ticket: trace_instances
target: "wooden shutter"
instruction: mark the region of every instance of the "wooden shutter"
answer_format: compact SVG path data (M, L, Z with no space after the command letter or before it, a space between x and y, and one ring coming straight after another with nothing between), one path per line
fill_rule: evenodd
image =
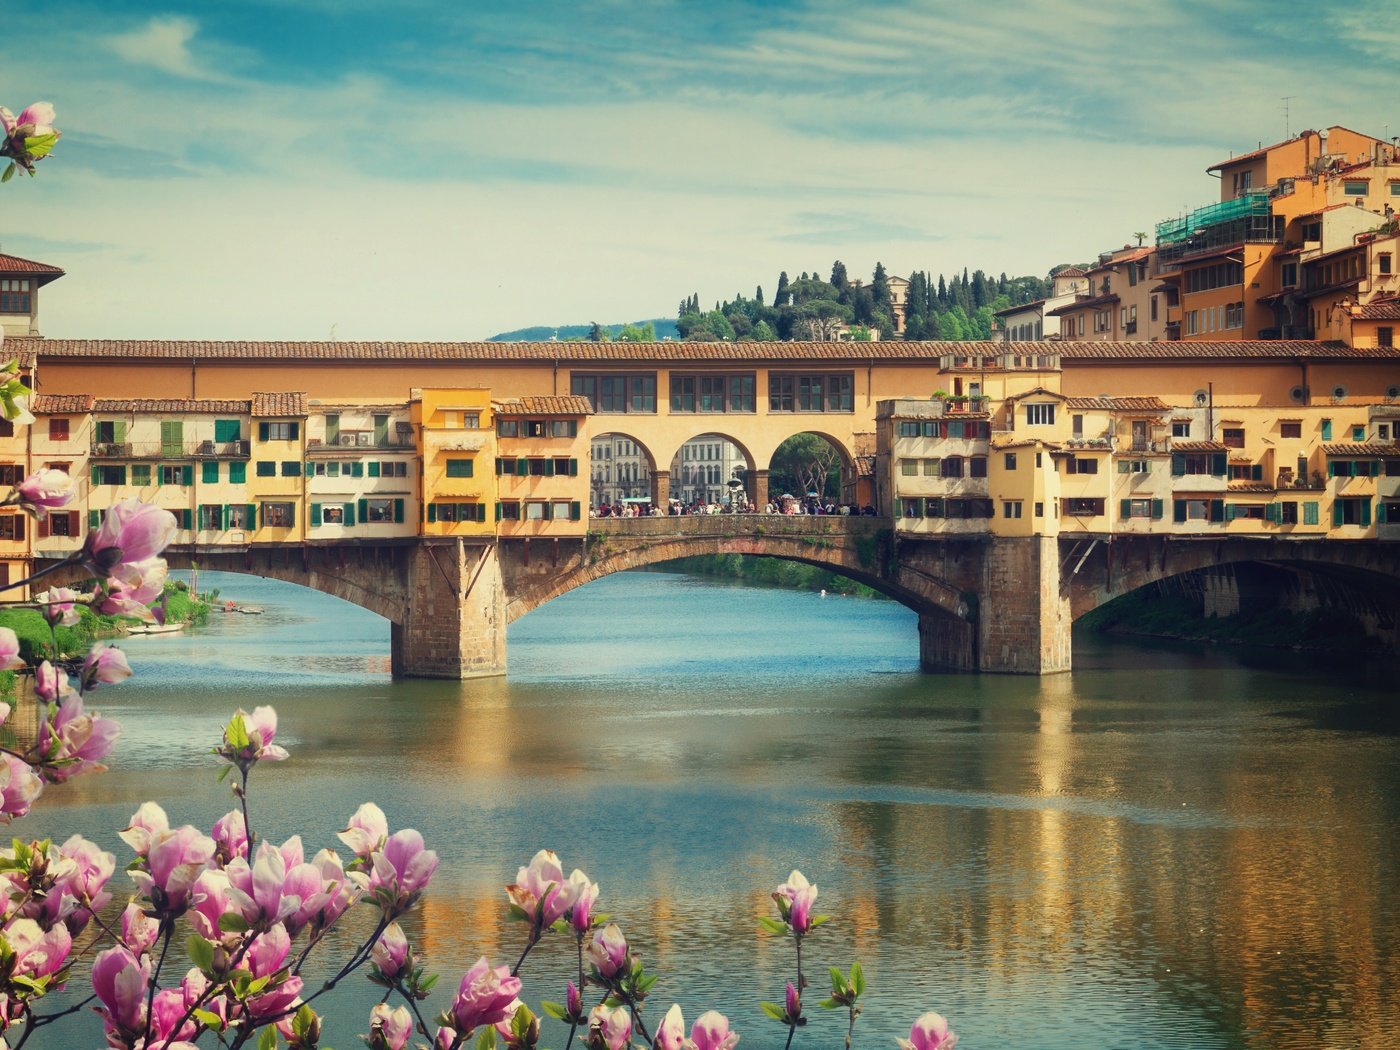
M1210 520L1213 522L1222 522L1225 520L1224 511L1224 501L1219 499L1214 499L1210 501Z
M1120 518L1125 520L1131 518L1131 500L1126 498L1120 499Z
M100 512L94 509L88 511L88 527L91 532L98 529L100 525Z
M581 503L578 501L571 501L570 508L571 519L576 521L581 519Z
M437 519L436 504L432 503L428 503L426 509L427 522L431 523L435 523Z
M259 440L265 442L269 440L269 423L264 421L259 423Z
M206 484L218 483L219 478L219 463L215 459L202 463L202 482Z
M400 498L396 498L393 502L393 519L395 523L403 523L405 519L404 499Z
M569 458L569 476L573 477L578 475L578 462L577 458Z
M1171 472L1173 476L1184 476L1186 459L1185 455L1180 453L1173 453L1171 459Z
M193 464L186 464L181 467L182 482L185 487L193 486Z
M343 505L343 515L346 525L352 526L356 524L355 505L353 502L348 502Z
M1160 499L1152 499L1151 504L1151 515L1153 520L1161 520L1164 515L1164 500Z
M1226 476L1228 469L1228 458L1226 453L1213 453L1212 460L1211 474L1214 476Z
M44 516L39 519L37 529L37 538L47 538L50 534L50 526L48 517Z
M380 477L381 475L379 461L370 461L368 464L368 476L374 478Z
M320 526L322 523L322 505L319 503L310 503L310 513L309 522L311 526Z
M1333 507L1333 522L1334 526L1341 526L1344 522L1344 509L1341 500L1334 500Z
M360 523L364 523L368 521L367 505L369 500L361 498L358 502L358 519Z

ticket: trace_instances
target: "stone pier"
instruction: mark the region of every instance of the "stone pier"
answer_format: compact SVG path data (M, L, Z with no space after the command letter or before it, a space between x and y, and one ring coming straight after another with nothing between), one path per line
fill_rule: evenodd
M459 539L442 542L423 542L413 550L409 566L410 599L403 622L391 624L391 666L395 677L462 679L506 674L506 607L504 583L496 544L468 544Z

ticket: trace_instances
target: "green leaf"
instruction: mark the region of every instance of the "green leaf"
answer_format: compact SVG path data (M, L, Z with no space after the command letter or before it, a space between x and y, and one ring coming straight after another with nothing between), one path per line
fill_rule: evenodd
M758 921L762 927L770 932L777 933L782 933L786 932L787 928L786 924L769 916L761 916Z
M508 912L509 917L513 920L530 922L530 916L518 905L513 903L509 905Z
M834 998L829 998L821 1001L819 1004L821 1008L830 1010L845 1005Z
M475 1044L477 1050L495 1050L497 1044L496 1037L496 1029L489 1025L481 1028Z
M614 995L610 994L603 1000L603 1005L611 1009L615 1009L623 1005L623 1001Z
M759 1005L766 1014L776 1020L786 1022L786 1012L783 1006L773 1002L766 1001L762 1001Z
M518 1037L522 1037L536 1020L535 1016L525 1003L521 1003L512 1017L511 1024L511 1030Z
M48 134L24 137L24 148L32 157L37 158L45 156L51 152L59 137L58 133L48 133Z
M218 1015L210 1011L200 1008L193 1009L192 1015L200 1024L209 1029L216 1031L221 1031L223 1027L223 1021Z
M212 972L214 950L212 944L197 935L191 935L187 942L187 953L192 963L204 973Z
M278 1036L276 1028L272 1025L263 1028L258 1040L258 1050L277 1050L278 1044Z
M226 743L235 750L239 750L248 746L250 742L247 734L245 722L241 713L234 713L224 731Z
M846 979L839 968L831 967L829 970L833 992L837 994L842 994L848 990Z
M818 915L811 917L810 925L812 929L823 924L824 924L830 920L831 916L827 915Z
M554 1019L564 1021L567 1016L566 1008L561 1004L551 1001L541 1001L541 1007L546 1014Z
M852 963L851 970L851 985L857 998L864 992L866 985L861 964L857 961Z
M12 161L4 171L3 176L0 176L0 183L6 183L12 179L16 169L16 166Z
M220 915L218 922L219 929L226 933L243 933L249 929L249 924L240 914L228 912Z

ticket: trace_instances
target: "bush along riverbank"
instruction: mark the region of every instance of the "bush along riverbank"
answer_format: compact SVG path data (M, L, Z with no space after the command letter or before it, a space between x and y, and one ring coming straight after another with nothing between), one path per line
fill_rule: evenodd
M869 587L830 571L802 563L767 557L748 557L738 554L695 556L664 563L651 571L676 572L718 578L739 580L748 583L808 591L825 591L836 594L873 598L885 598L880 593Z
M1095 633L1159 637L1215 643L1338 652L1369 652L1376 646L1359 619L1343 610L1323 608L1302 612L1261 604L1228 616L1204 617L1200 601L1183 594L1162 594L1149 587L1117 599L1082 616L1075 626Z
M141 622L133 618L95 613L85 605L77 604L79 622L71 627L58 627L53 633L41 614L36 609L8 608L0 611L0 626L14 630L20 642L20 655L31 666L45 659L52 659L55 638L60 659L79 656L97 639L123 636L128 628ZM184 581L166 581L161 601L154 606L164 606L166 622L172 624L198 624L206 621L217 592L196 597L190 594Z

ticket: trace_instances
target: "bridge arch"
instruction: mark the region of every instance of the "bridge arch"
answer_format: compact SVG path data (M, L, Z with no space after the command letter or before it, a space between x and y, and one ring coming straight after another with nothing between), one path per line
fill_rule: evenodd
M828 431L810 427L787 434L769 452L766 465L760 469L767 469L770 488L769 497L781 496L781 492L773 488L775 471L774 462L783 446L794 438L810 435L823 441L837 456L840 476L837 492L833 494L837 500L844 502L856 502L855 494L857 474L856 469L855 452L846 441ZM805 486L804 491L791 493L799 497L806 496Z

